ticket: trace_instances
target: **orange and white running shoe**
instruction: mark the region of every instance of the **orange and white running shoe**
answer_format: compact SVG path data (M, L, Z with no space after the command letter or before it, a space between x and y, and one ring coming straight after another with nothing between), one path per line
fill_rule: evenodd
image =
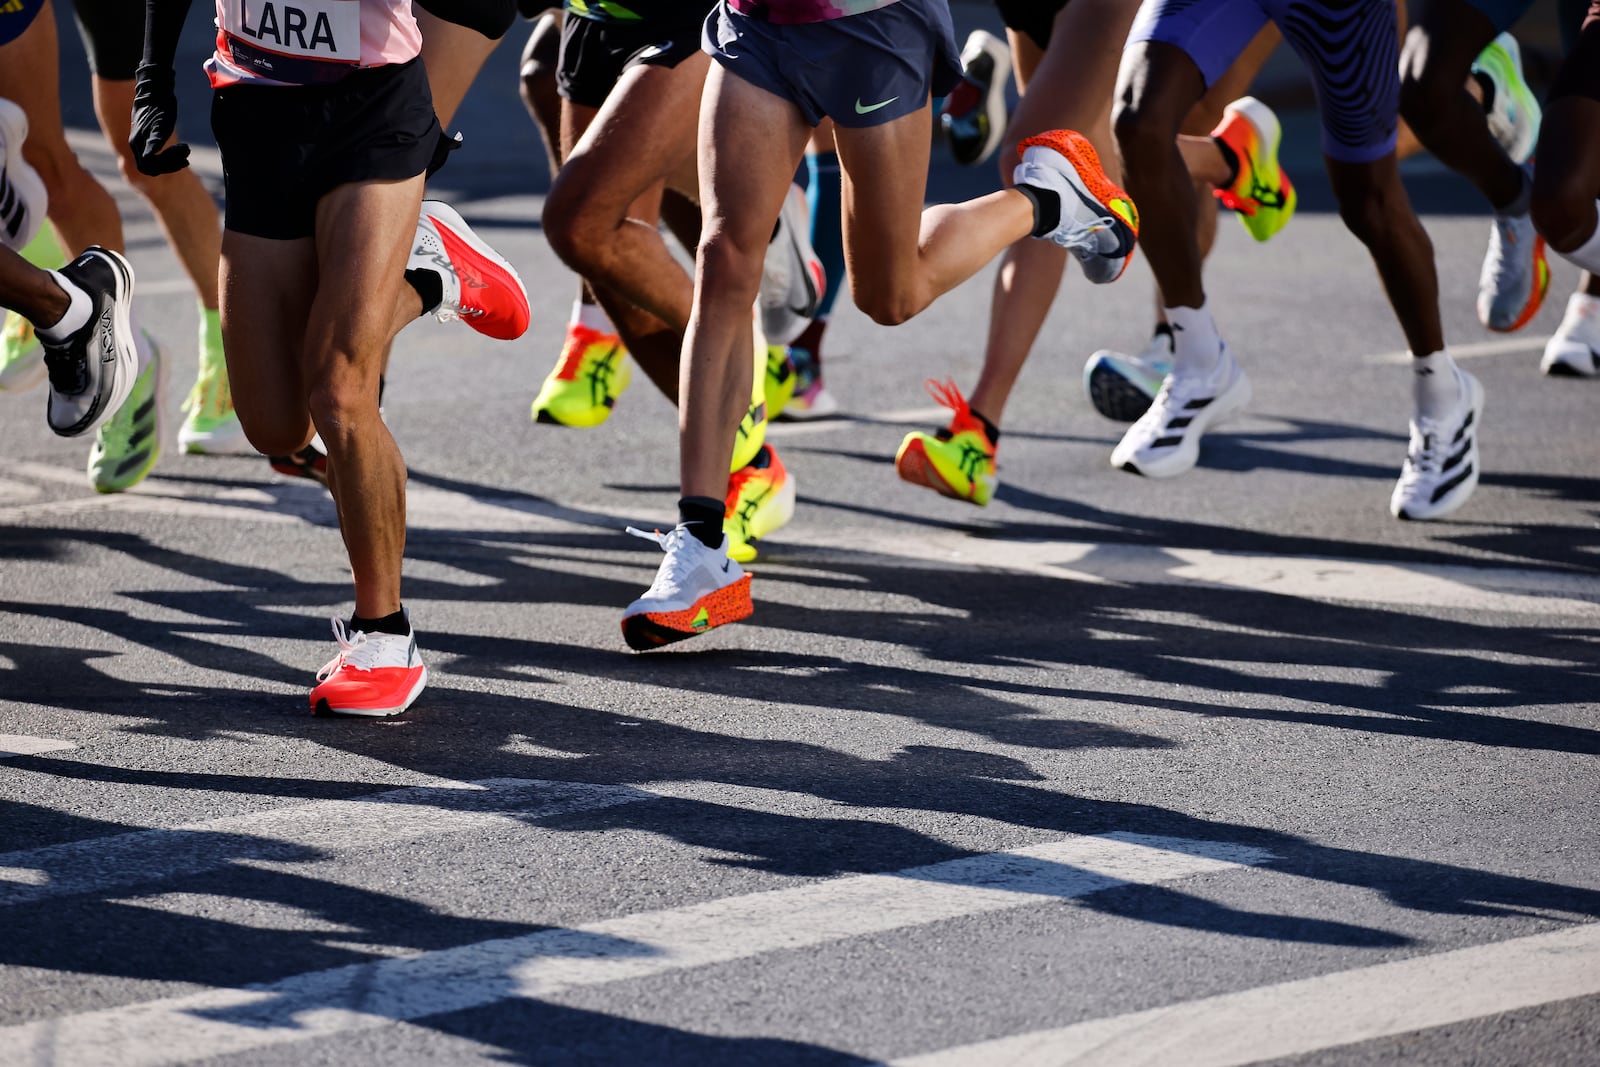
M728 556L740 564L756 559L759 540L787 524L793 514L796 496L794 480L770 444L764 444L753 461L731 474L725 498L724 532L728 537Z
M1136 247L1139 222L1136 207L1126 192L1108 178L1100 164L1097 152L1087 138L1072 130L1052 130L1023 139L1017 147L1021 161L1014 171L1014 185L1051 191L1059 200L1059 217L1054 228L1038 236L1067 249L1078 259L1088 280L1103 285L1121 276Z
M719 549L708 549L684 524L665 534L628 527L626 532L658 543L665 553L652 586L626 609L621 624L626 643L636 651L644 651L700 635L710 629L749 617L754 612L750 592L750 577L728 554L729 543L725 534Z
M448 205L438 200L423 200L407 271L426 270L439 276L443 298L438 306L424 309L424 314L432 314L441 321L462 320L479 333L501 340L513 340L523 335L529 324L531 312L525 287L511 264L470 229L460 215Z
M1215 141L1227 146L1237 163L1234 181L1226 188L1213 189L1213 194L1225 207L1237 213L1246 230L1258 241L1266 241L1282 229L1294 215L1297 204L1297 193L1287 174L1282 171L1279 162L1281 126L1273 110L1255 98L1246 96L1225 106L1222 120L1211 135Z
M341 651L317 673L318 685L310 691L310 706L313 714L386 717L400 714L411 705L426 686L428 673L418 653L414 634L398 635L349 630L344 620L334 617L331 628Z

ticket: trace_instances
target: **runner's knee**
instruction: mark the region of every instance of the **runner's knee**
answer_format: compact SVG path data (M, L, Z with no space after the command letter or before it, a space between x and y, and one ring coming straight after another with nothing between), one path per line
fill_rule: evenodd
M1536 228L1554 250L1561 252L1570 251L1580 246L1592 231L1597 191L1574 173L1556 174L1549 168L1536 169L1531 208L1532 218Z
M852 296L857 306L877 324L887 326L900 325L912 318L927 306L929 301L919 294L914 284L909 279L895 278L874 279L864 276L850 278Z
M593 268L594 257L609 248L609 236L619 220L605 217L594 193L594 186L569 164L557 178L547 197L542 216L542 225L554 251L568 266L581 273Z
M731 299L737 297L743 302L753 304L759 287L765 250L765 243L758 243L753 247L744 247L726 229L708 227L702 234L697 253L698 269L702 276L702 289L707 292L721 293Z

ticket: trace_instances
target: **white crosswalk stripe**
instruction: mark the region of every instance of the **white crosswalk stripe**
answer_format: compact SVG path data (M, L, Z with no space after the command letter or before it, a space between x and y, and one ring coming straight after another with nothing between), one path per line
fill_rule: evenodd
M1239 1067L1407 1033L1573 998L1600 994L1600 923L1246 990L1080 1024L977 1043L895 1061L893 1067L1145 1067L1181 1063L1189 1067Z
M1264 850L1230 843L1116 833L1077 837L883 874L850 876L431 952L300 975L261 986L200 993L0 1028L0 1049L14 1049L34 1063L90 1063L134 1067L225 1055L363 1030L521 997L547 997L566 990L652 976L1045 902L1069 899L1128 884L1155 884L1269 861Z

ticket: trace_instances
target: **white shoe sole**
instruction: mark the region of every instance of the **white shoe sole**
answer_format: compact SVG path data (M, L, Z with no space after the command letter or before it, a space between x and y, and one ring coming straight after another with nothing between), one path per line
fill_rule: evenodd
M1112 453L1111 466L1146 477L1159 479L1175 477L1192 469L1198 463L1201 441L1207 432L1247 406L1252 398L1252 388L1248 378L1240 368L1238 381L1229 389L1218 394L1211 403L1195 412L1189 425L1184 428L1181 444L1163 449L1157 454L1140 456L1137 447L1129 444L1126 436Z
M0 135L4 140L4 167L7 180L14 186L23 206L22 226L15 240L0 225L0 241L18 253L35 238L47 213L48 195L42 178L23 158L23 148L28 132L27 116L19 106L8 100L0 99Z
M1546 348L1540 364L1540 371L1548 376L1569 377L1594 377L1600 374L1600 350L1579 342L1556 343L1554 339Z

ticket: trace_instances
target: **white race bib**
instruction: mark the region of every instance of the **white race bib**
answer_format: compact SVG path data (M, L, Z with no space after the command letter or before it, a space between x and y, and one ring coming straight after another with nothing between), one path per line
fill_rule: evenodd
M251 46L277 54L325 61L359 63L361 58L360 23L361 0L225 0L223 7L223 29L229 35Z

